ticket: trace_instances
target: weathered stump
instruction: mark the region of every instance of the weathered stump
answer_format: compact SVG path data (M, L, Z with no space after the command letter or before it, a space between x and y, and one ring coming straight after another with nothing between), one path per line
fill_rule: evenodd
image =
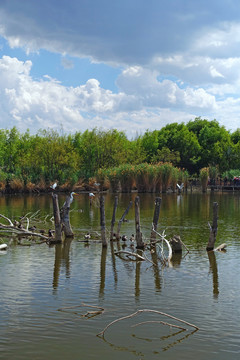
M118 204L118 196L115 196L114 206L112 218L111 223L110 238L110 240L113 240L113 232L115 221L116 215L116 211Z
M128 206L124 212L121 218L118 223L118 226L116 235L116 239L119 240L120 238L120 233L121 225L129 211L133 203L134 202L130 201Z
M150 239L150 242L155 242L156 240L156 234L158 222L160 213L161 201L162 199L159 197L158 196L155 200L155 207L153 219L152 228Z
M182 252L182 243L181 239L179 235L174 235L169 241L170 244L172 248L173 253L178 253Z
M214 246L216 239L218 227L217 221L218 219L218 204L219 203L215 202L213 204L213 221L211 226L209 223L210 233L210 234L208 242L206 249L208 251L210 251L214 249Z
M140 224L140 198L137 196L135 199L135 217L136 235L136 241L137 245L136 248L141 249L145 248L144 247L144 243L142 239L142 234Z
M60 211L61 220L62 224L62 229L64 233L65 237L73 237L74 235L74 234L72 230L70 222L70 218L69 214L71 201L71 196L67 196L66 200Z
M61 219L60 215L58 199L58 195L56 194L52 194L53 206L54 219L55 227L55 238L50 242L57 242L61 243L62 241L61 224Z
M101 233L102 245L103 247L107 247L108 243L107 242L106 234L105 223L105 213L104 202L104 198L101 194L100 199L100 219Z

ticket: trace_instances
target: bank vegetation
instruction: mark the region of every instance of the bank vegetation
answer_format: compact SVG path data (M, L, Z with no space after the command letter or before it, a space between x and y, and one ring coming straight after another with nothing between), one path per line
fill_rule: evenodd
M58 181L58 189L64 191L76 190L80 191L89 190L95 187L96 181L105 189L110 189L114 191L129 191L135 189L141 192L152 192L165 191L170 187L175 190L177 184L187 184L189 180L198 179L203 183L210 180L232 178L240 175L240 132L240 128L232 133L219 124L216 120L210 121L205 119L197 118L187 123L174 123L167 125L159 130L149 131L132 139L128 139L126 133L115 130L104 131L99 129L88 130L71 134L63 134L49 129L39 131L36 135L29 132L21 133L14 126L11 130L0 129L0 192L45 192L53 182Z

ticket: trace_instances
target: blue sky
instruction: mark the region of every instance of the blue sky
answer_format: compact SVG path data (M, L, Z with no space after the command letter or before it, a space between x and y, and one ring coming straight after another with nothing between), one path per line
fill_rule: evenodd
M20 0L0 0L0 128L10 128L15 125L22 132L30 128L32 134L43 128L62 129L66 132L83 131L94 128L123 130L129 137L143 133L146 129L155 130L173 122L187 122L198 116L211 120L215 119L229 130L234 131L240 126L240 0L147 0Z

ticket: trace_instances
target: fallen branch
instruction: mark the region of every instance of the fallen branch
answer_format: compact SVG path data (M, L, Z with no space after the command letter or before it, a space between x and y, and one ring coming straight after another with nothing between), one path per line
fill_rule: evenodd
M10 226L14 226L11 220L5 216L1 214L0 213L0 217L1 217L8 221L10 225Z
M22 228L22 229L14 227L13 225L6 225L0 224L0 230L2 230L6 232L10 232L16 234L16 235L25 236L36 236L44 239L46 240L50 239L48 237L36 232L32 232Z
M169 263L171 261L172 257L172 250L171 246L169 242L165 237L166 236L163 232L163 234L158 233L156 230L152 229L152 231L156 233L161 239L163 242L164 240L166 244L167 244L169 252L168 259L167 259Z
M177 325L172 324L162 321L144 321L146 322L141 322L131 326L131 327L135 327L141 325L149 323L160 323L164 325L167 325L171 327L177 328L183 330L187 331L186 330L188 329L179 326Z
M140 309L142 310L137 310L136 312L131 314L117 319L108 324L101 332L96 335L104 337L104 334L107 329L112 325L119 321L134 317L135 316L141 313L145 312L149 312L154 313L168 317L180 322L181 322L189 326L193 327L198 330L199 328L197 326L183 320L175 317L171 315L155 310L147 309Z
M213 250L215 251L226 251L227 244L224 243L218 246L218 247Z
M96 311L88 311L84 314L79 314L82 316L80 317L85 317L89 319L90 318L94 317L94 316L102 314L104 312L104 308L96 306L83 303L82 304L74 306L59 308L58 311L67 312L69 313L69 311L67 310L74 309L85 306L86 307L94 308L99 309ZM78 314L78 312L73 312L74 314Z
M132 256L136 258L136 260L138 260L145 261L146 259L142 256L136 253L131 252L122 250L114 252L115 255L119 256L123 254L125 254L127 257ZM132 259L128 259L133 261L135 260Z

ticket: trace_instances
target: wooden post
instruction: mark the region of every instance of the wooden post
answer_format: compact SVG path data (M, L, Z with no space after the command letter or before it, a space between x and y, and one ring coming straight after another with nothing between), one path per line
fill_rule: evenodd
M209 223L210 233L210 234L207 247L206 248L207 251L210 251L214 249L214 246L216 239L218 227L217 221L218 219L218 204L219 203L215 202L213 204L213 220L212 227Z
M66 200L60 211L61 220L62 224L62 228L65 235L65 237L73 237L74 235L71 226L70 221L69 210L70 212L71 197L69 196L67 196Z
M118 205L118 196L115 196L114 206L112 218L111 223L110 238L110 240L113 240L113 232L115 221L116 214L116 210Z
M104 202L104 198L102 194L100 197L100 219L101 233L102 245L103 247L107 247L108 244L107 243L106 235L105 222L105 213Z
M130 201L128 206L127 209L126 209L118 223L118 227L116 237L117 240L121 239L120 238L120 231L121 225L125 217L128 213L133 203L134 202Z
M137 245L136 248L141 249L145 248L144 247L144 244L142 239L142 235L140 225L140 199L138 195L135 199L135 217L136 235L136 241Z
M61 219L60 215L58 199L58 195L56 194L52 194L53 206L54 219L55 225L55 237L53 241L50 242L62 242L61 229Z
M155 207L153 221L152 225L152 229L150 238L150 242L154 242L156 239L156 234L158 222L159 218L161 202L162 199L159 197L158 196L155 200ZM154 230L156 231L153 231Z

